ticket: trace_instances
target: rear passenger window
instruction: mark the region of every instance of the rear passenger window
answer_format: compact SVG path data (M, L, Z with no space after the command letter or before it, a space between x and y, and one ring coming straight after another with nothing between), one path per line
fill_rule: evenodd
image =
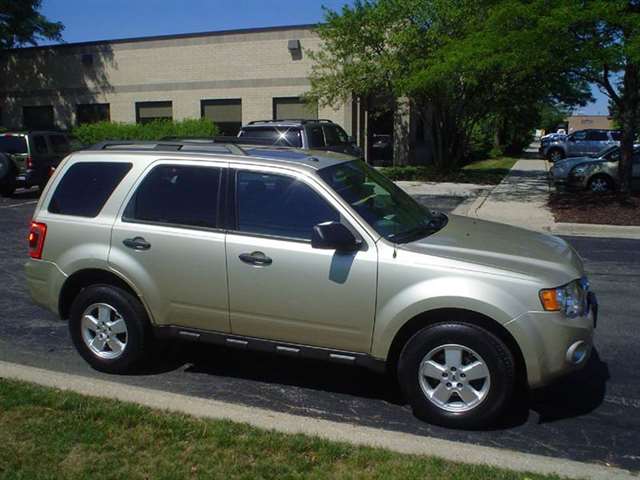
M70 152L70 144L66 136L60 135L51 135L49 139L54 153L60 153L65 154Z
M309 148L321 148L325 147L325 140L323 134L322 128L319 126L312 126L307 128L307 133L309 145Z
M45 138L42 136L34 136L33 139L34 145L34 149L36 154L47 154L48 150Z
M212 228L217 227L217 215L221 173L220 168L193 166L160 165L154 168L143 180L125 210L123 220L131 222L144 222L185 226Z
M242 232L306 240L310 240L313 228L316 224L328 221L340 221L340 215L332 206L309 186L291 177L279 175L245 171L240 171L237 175L237 222L238 230Z
M131 168L132 163L88 162L73 164L66 172L57 187L48 206L48 212L59 214L86 217L93 217L97 216L114 190Z

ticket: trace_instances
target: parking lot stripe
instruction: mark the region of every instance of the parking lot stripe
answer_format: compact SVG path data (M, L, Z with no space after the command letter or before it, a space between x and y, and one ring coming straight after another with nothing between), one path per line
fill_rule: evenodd
M30 201L16 204L6 205L0 205L0 208L14 208L22 206L36 204L37 202L37 200L32 200L34 201Z
M108 398L140 404L148 407L187 414L198 417L229 420L283 433L299 433L318 437L329 440L392 450L400 453L433 456L460 463L481 464L523 472L533 472L545 474L555 474L570 478L603 479L638 479L638 477L625 470L563 459L548 457L477 445L409 434L301 416L219 401L142 388L113 382L52 371L0 361L0 378L14 379L97 397Z

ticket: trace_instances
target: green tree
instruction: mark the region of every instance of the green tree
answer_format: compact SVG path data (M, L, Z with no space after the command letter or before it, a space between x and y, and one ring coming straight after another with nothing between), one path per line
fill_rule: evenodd
M432 160L441 169L455 168L468 157L472 133L478 131L478 124L493 126L495 143L502 149L516 152L522 149L538 120L540 104L562 98L567 104L581 104L589 97L588 80L574 78L573 74L553 65L554 69L540 68L542 62L538 57L540 40L533 36L512 36L518 43L502 49L504 30L497 18L504 1L494 0L362 0L339 12L327 11L325 24L318 29L324 47L311 55L315 62L312 69L310 97L322 103L332 104L354 95L364 102L370 97L382 94L407 99L412 111L423 118Z
M587 83L595 84L609 96L622 130L622 157L619 170L621 191L626 194L630 193L633 146L640 121L640 0L531 0L524 2L517 0L496 1L488 10L487 18L482 27L466 40L468 59L480 54L487 63L498 63L507 59L529 71L545 72L547 78L543 80L548 93L569 104L574 104L576 90L583 90Z
M50 21L40 13L42 0L0 0L0 49L5 49L19 47L27 45L36 45L39 40L51 40L60 41L64 26L59 22Z

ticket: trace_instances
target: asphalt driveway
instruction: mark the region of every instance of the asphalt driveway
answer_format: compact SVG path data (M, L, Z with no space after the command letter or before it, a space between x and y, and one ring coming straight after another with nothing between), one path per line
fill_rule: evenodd
M526 452L611 465L640 471L640 363L638 356L640 341L640 241L579 238L569 239L585 259L592 282L601 302L601 318L596 337L596 352L586 369L543 391L536 392L529 398L523 396L495 429L481 432L459 432L432 426L416 420L402 400L395 384L387 378L358 368L259 354L195 345L174 348L155 369L130 376L109 376L92 371L72 348L65 324L57 320L54 315L31 304L26 290L22 265L26 257L26 237L29 220L37 197L36 192L24 192L11 199L0 199L0 360L116 381L162 390L386 429L474 443Z

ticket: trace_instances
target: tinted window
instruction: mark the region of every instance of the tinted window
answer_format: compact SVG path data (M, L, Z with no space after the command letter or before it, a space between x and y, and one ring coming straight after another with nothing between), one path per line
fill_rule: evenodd
M21 136L5 135L0 135L0 152L6 152L4 153L14 154L27 153L27 145L25 137Z
M34 152L38 154L46 154L48 153L48 149L47 145L46 140L43 136L38 135L33 137L33 142Z
M130 169L132 164L126 163L85 162L87 163L78 163L70 167L64 175L54 193L48 208L49 212L68 215L87 217L96 217L116 187Z
M586 131L577 131L569 137L576 141L583 141L586 139L587 133Z
M621 141L622 137L622 133L618 131L614 131L610 132L611 136L614 141Z
M51 144L54 153L60 153L65 154L70 151L70 145L68 140L65 136L61 135L53 135L48 137Z
M321 126L309 126L306 128L309 145L309 148L321 148L325 147L325 142Z
M48 129L54 127L54 115L52 106L23 106L23 123L25 128L30 130L41 129Z
M282 127L251 127L241 130L239 137L242 138L253 138L273 141L274 145L301 147L302 145L300 128Z
M607 141L609 138L607 134L607 132L599 131L591 131L587 133L587 140L592 141Z
M154 168L143 180L125 210L124 219L128 221L138 221L167 224L213 228L217 226L217 216L218 196L221 172L218 168L191 166L160 165Z
M322 127L323 129L327 146L332 146L343 145L347 144L349 140L347 135L340 127L333 125L323 125Z
M239 171L237 178L237 216L238 230L244 232L300 239L310 240L313 226L326 221L339 221L339 213L328 204L323 198L307 185L290 177L278 175Z

